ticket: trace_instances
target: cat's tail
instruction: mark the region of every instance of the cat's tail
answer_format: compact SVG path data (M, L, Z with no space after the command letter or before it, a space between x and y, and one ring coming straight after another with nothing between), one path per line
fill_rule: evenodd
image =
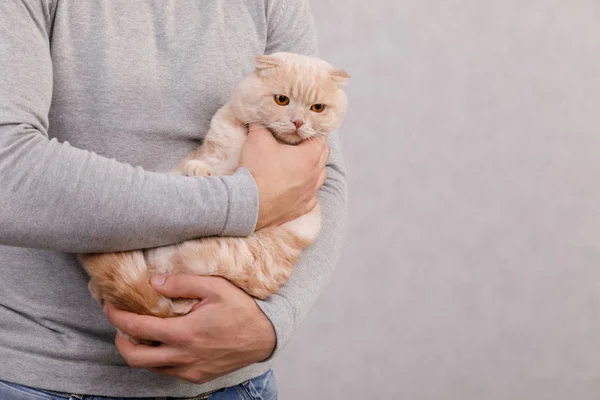
M95 298L102 303L106 301L120 309L136 313L161 317L171 317L187 314L198 301L192 300L178 300L174 301L161 295L151 286L148 268L142 251L129 251L125 252L81 255L79 257L84 267L90 276L90 290Z

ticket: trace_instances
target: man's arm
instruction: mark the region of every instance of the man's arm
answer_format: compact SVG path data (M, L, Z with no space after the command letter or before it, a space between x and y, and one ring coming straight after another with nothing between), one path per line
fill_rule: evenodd
M155 289L166 297L203 299L201 303L188 314L182 317L165 319L135 314L116 309L107 303L105 310L111 323L131 337L161 342L161 346L134 345L119 334L116 338L117 348L129 365L197 383L203 383L255 362L259 362L271 357L283 348L327 284L340 255L347 220L345 172L338 137L332 134L329 141L330 156L327 167L328 178L319 193L323 216L323 225L319 239L308 249L286 285L277 294L264 301L256 301L225 279L214 277L182 275L154 276L151 281ZM269 40L266 52L287 51L315 55L316 51L315 33L307 0L273 0L268 2ZM259 146L255 145L248 154L253 154Z
M53 88L49 36L51 28L51 12L47 1L0 1L0 159L0 244L80 253L125 250L165 245L201 236L218 235L230 236L250 234L253 230L258 216L258 192L253 177L244 168L231 177L192 178L171 176L148 172L48 138L48 118Z
M296 329L306 316L326 286L340 257L347 224L347 195L345 171L338 135L334 133L329 137L330 157L327 165L328 177L318 196L322 207L323 220L321 232L317 241L305 251L302 258L289 280L279 292L265 301L257 301L260 308L267 316L275 328L277 343L272 356L276 354L288 343ZM279 0L268 2L269 6L267 12L269 28L266 52L271 53L282 51L291 52L315 56L317 51L315 27L308 0Z

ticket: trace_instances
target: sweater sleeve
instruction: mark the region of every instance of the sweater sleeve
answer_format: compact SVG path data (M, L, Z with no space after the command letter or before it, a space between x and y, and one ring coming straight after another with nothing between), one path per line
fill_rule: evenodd
M258 305L272 323L276 331L277 343L271 358L277 354L287 345L295 331L306 316L326 286L340 257L345 236L347 221L347 193L345 171L338 135L335 133L329 136L330 157L327 165L328 177L318 196L322 206L323 219L321 232L316 242L306 250L289 280L278 293L263 301L257 300ZM268 16L270 25L266 53L272 53L280 51L294 52L313 56L317 54L316 37L313 19L308 0L282 0L269 2Z
M166 245L197 237L210 235L241 236L250 234L254 229L258 213L258 192L251 174L242 168L230 177L178 177L146 171L48 138L48 118L53 88L53 74L50 50L51 8L47 1L3 0L0 4L0 170L0 244L5 245L48 249L57 251L82 253L126 250Z

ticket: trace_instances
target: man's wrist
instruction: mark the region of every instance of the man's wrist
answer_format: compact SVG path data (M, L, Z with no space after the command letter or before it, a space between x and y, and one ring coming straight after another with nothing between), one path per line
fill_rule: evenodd
M226 185L228 193L228 208L226 221L220 236L231 236L244 237L250 235L255 229L257 223L259 206L259 194L257 185L250 171L245 168L239 168L234 174L229 176L219 177Z

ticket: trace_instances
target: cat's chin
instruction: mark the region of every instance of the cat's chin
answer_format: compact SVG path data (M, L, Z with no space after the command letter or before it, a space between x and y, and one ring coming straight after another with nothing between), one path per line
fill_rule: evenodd
M278 142L290 145L297 145L306 139L300 135L299 135L297 131L280 131L272 130L273 135Z

